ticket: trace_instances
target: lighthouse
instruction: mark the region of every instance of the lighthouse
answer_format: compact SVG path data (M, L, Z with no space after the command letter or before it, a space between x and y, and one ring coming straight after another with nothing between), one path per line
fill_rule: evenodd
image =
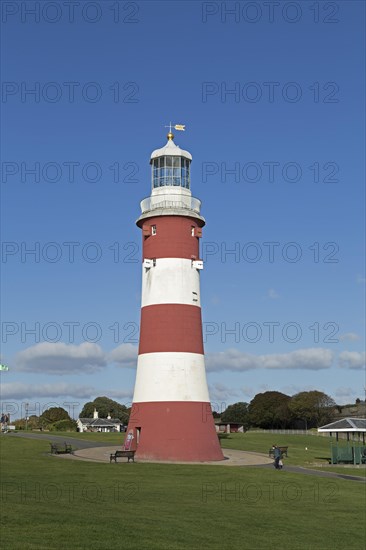
M166 145L151 154L151 196L141 201L141 214L136 223L142 232L142 289L140 335L136 376L133 401L126 440L131 448L136 450L136 458L157 461L218 461L224 459L215 428L210 403L205 368L202 329L200 290L200 274L204 266L199 255L199 242L205 222L200 212L201 202L191 194L190 170L192 155L174 143L174 136L170 128Z

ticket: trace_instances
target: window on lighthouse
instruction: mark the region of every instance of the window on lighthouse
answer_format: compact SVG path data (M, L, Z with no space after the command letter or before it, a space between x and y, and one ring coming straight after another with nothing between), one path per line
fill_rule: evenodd
M175 156L163 156L153 160L152 167L153 188L156 188L166 186L177 186L189 189L190 185L190 160L183 157Z
M173 168L172 169L173 185L181 185L180 170L180 165L182 160L185 160L178 157L172 157Z

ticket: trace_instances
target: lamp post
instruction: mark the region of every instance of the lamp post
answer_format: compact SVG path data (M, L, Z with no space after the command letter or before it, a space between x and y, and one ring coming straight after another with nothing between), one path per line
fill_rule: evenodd
M28 429L28 413L29 403L26 403L25 405L25 409L26 417L25 415L26 427L26 432Z

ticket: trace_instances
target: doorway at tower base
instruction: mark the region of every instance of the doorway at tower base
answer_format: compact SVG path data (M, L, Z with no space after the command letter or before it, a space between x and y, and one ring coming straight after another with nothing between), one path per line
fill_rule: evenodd
M132 433L132 449L136 450L136 458L159 461L180 461L184 462L217 461L224 460L224 458L214 424L210 404L206 402L146 402L142 403L133 403L126 437Z

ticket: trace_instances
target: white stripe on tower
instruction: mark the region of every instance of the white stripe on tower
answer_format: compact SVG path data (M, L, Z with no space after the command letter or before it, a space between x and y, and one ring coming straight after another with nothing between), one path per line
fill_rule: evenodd
M134 402L165 401L186 401L209 402L209 397L207 387L204 360L204 356L200 354L172 352L162 353L157 352L143 354L139 356L134 395Z
M192 261L184 258L160 258L156 263L155 267L148 269L143 267L142 282L142 307L157 304L173 303L200 306L200 288L199 271L192 267Z

